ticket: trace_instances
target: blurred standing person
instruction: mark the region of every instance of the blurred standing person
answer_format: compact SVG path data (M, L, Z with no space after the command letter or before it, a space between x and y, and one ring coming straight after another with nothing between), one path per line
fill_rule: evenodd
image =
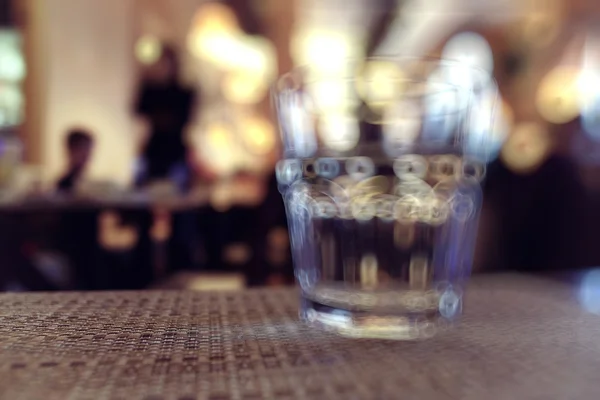
M192 177L187 148L184 139L185 128L192 120L192 111L196 105L196 96L194 90L183 85L179 79L180 69L179 58L174 48L164 45L159 59L150 67L139 85L134 113L145 122L147 133L141 149L141 169L136 171L135 182L136 186L143 186L153 181L167 179L174 183L180 191L186 191L190 188ZM168 241L167 248L168 266L173 269L186 269L192 265L192 250L196 234L194 211L187 211L172 214L172 235ZM148 216L141 224L140 230L145 233L140 237L139 251L144 260L143 264L150 264L147 258L151 251L151 240L148 234L152 225L152 217Z
M83 174L91 156L94 142L91 134L85 130L81 129L72 129L67 133L65 144L67 155L67 170L57 183L57 187L58 191L68 193L72 192L78 182Z
M137 187L154 180L169 178L174 180L181 189L186 189L190 179L190 171L187 160L187 150L184 140L184 131L191 118L196 95L193 90L182 85L179 81L179 60L174 48L164 46L160 57L155 64L151 66L139 87L134 111L137 116L144 120L148 128L148 135L142 146L141 155L143 166L141 173L135 177Z

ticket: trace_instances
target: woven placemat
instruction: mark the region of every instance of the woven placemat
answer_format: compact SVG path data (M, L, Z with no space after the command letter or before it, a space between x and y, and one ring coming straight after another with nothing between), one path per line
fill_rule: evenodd
M0 399L24 399L208 399L212 400L261 399L581 399L600 398L600 318L582 310L574 299L572 288L564 284L516 275L499 275L476 279L467 292L465 315L461 325L430 340L415 342L347 339L306 327L297 321L297 293L292 290L259 290L228 293L207 293L172 291L24 294L0 294Z

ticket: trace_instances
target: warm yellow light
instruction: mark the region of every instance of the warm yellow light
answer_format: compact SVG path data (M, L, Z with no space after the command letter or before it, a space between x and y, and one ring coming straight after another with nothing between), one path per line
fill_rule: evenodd
M517 124L514 130L505 144L501 152L501 158L506 166L513 171L519 173L530 173L536 170L544 161L549 154L551 149L551 142L547 131L542 125L532 122Z
M211 32L207 33L201 32L192 32L188 37L188 50L197 58L204 60L212 61L212 58L219 58L219 48L224 52L229 53L235 50L235 39L233 35L226 33L217 32L213 33Z
M192 29L196 34L207 33L233 33L239 31L239 24L234 12L230 7L218 2L206 2L199 7L193 18Z
M224 125L216 124L209 127L207 134L208 134L208 145L217 150L222 150L226 148L230 144L231 140L231 133Z
M352 198L357 197L366 197L366 198L380 194L385 194L389 192L390 186L390 180L386 177L381 175L377 175L358 182L350 188L349 193Z
M163 210L154 210L154 222L150 230L150 235L153 240L157 242L163 242L167 240L171 235L172 230L171 225L171 220L170 215L167 211Z
M256 155L264 155L274 150L276 139L275 134L275 130L271 122L266 119L259 117L254 117L243 120L241 125L242 129L242 140L247 150Z
M157 37L150 35L144 35L137 40L135 47L135 55L139 62L146 65L150 65L156 62L160 58L162 51L162 47L160 42Z
M306 65L314 72L320 74L331 74L344 71L348 64L348 59L354 55L359 47L352 44L352 38L348 35L344 35L340 31L311 28L305 28L294 33L291 40L291 53L296 65Z
M536 106L538 111L543 118L552 123L561 124L571 121L579 115L580 111L580 94L578 90L578 83L580 71L576 68L566 67L557 67L549 72L543 79L538 88L536 99Z
M406 82L405 76L403 72L397 64L389 61L369 61L363 67L359 69L356 79L356 89L360 97L372 108L378 109L390 104L393 101L402 95L403 87Z
M241 34L236 16L230 8L220 3L214 2L210 2L200 6L193 18L192 26L188 36L188 45L189 51L197 57L205 59L208 58L219 57L219 50L223 54L231 54L232 51L236 52L236 42L235 37Z
M356 98L351 87L348 82L342 79L332 77L319 79L306 85L308 94L310 95L311 103L314 108L313 111L317 114L341 113L351 110L357 103Z
M227 74L222 83L222 90L223 94L227 100L233 103L244 104L254 104L259 102L265 97L268 90L268 84L263 77L255 74L244 71L236 71Z
M198 10L187 38L189 51L196 57L214 64L221 68L239 70L257 77L263 82L268 82L276 71L276 59L275 50L271 42L264 38L248 36L241 31L236 17L229 7L218 3L207 3ZM237 93L241 89L236 89Z
M186 277L185 286L186 289L196 291L221 291L240 290L245 287L245 277L241 274L226 273L228 274L202 274L196 277Z
M196 144L199 157L213 170L217 173L222 174L226 174L234 170L239 160L237 153L237 147L235 146L233 133L229 126L221 122L214 122L201 127L198 132L194 134L193 139Z
M138 239L137 231L134 228L126 226L121 226L119 216L112 212L105 212L100 214L98 223L99 235L98 233L100 243L105 249L114 250L126 250L132 248L136 243Z
M324 144L331 149L337 151L347 151L355 147L359 139L359 130L358 121L354 118L348 115L334 113L330 114L323 114L319 122L319 135Z
M245 86L249 83L256 85L258 83L264 97L265 88L270 82L276 73L276 59L275 50L271 42L263 38L238 35L217 33L217 34L192 34L188 41L190 52L200 59L207 61L222 69L238 71L245 75L235 77L235 82L229 82L228 85L236 87L234 96L242 92L252 99L255 95L249 96L252 91L247 86L240 89L240 79Z

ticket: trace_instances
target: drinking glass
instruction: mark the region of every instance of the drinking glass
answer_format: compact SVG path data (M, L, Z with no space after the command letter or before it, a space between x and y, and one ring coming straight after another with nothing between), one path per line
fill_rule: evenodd
M275 168L286 208L295 274L301 293L301 319L348 336L411 339L430 337L457 319L461 313L465 284L471 270L478 219L482 199L481 186L492 151L494 139L491 134L494 112L497 106L497 88L489 72L451 61L427 58L390 57L351 61L341 69L303 67L284 75L273 89L273 105L277 113L284 155Z

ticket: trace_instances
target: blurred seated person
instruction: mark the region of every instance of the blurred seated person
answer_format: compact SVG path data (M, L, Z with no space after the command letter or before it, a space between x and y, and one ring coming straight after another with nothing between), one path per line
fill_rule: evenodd
M94 141L92 136L88 131L81 129L71 129L66 136L65 144L67 156L67 170L57 183L57 190L66 193L72 193L74 189L79 182L87 166L92 153Z
M147 134L141 148L141 167L135 178L136 186L143 186L154 180L171 179L183 190L189 185L190 175L187 159L187 150L184 140L184 131L191 118L195 95L193 90L182 85L178 80L179 68L179 61L174 48L164 47L158 61L149 68L138 89L138 93L134 112L145 124Z

